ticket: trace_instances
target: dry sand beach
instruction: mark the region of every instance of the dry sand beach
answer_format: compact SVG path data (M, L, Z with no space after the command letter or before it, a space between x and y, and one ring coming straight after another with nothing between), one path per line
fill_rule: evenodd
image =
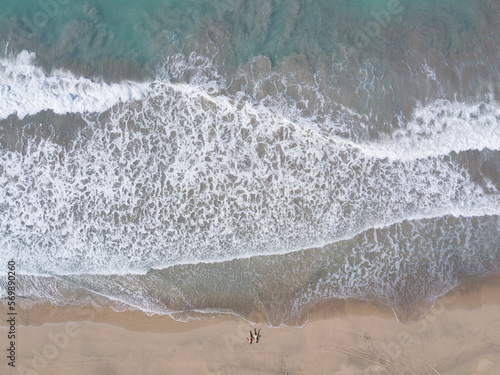
M236 318L222 317L211 320L191 320L187 322L177 322L166 316L148 316L139 311L115 312L110 309L74 307L54 307L46 303L20 302L18 333L16 345L16 369L8 367L3 357L2 373L11 374L83 375L110 374L332 374L479 374L498 374L500 367L500 277L493 277L455 290L440 298L426 317L413 324L400 324L391 313L354 301L330 303L315 311L309 322L302 328L285 327L273 328L262 327L262 338L258 344L248 345L245 336L253 325ZM2 320L1 337L6 338L5 320ZM2 314L6 317L6 307L2 303Z

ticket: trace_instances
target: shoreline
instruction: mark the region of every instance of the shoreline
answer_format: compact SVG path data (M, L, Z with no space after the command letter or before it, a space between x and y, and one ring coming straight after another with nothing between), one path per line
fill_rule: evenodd
M102 307L83 305L53 305L49 300L33 300L22 297L16 297L16 308L22 318L22 324L28 326L40 326L44 324L53 324L69 322L84 322L88 321L112 325L138 331L170 332L164 328L173 328L175 332L184 330L181 326L192 325L193 329L206 325L216 324L222 320L249 322L236 314L215 313L211 315L202 312L199 317L190 317L186 320L177 320L169 315L155 314L150 315L141 310L133 310L117 311L109 307ZM500 304L500 275L495 275L458 286L442 296L438 297L428 312L420 319L414 322L400 322L393 311L388 307L357 299L334 299L323 302L314 307L302 326L293 326L284 324L278 327L268 327L272 329L278 329L282 327L288 327L298 329L303 328L312 322L354 315L368 316L373 315L395 320L402 325L411 325L423 320L437 308L443 304L448 309L465 309L469 310L478 309L485 304ZM253 323L263 325L258 313L251 313ZM0 305L0 313L7 314L6 299L2 299ZM6 326L5 322L1 322L0 328ZM86 319L92 315L92 319Z
M500 276L493 276L458 288L437 299L434 306L423 319L411 324L399 323L393 313L359 301L329 301L313 311L308 322L301 328L282 326L278 328L255 326L235 316L221 316L208 319L191 319L186 322L176 321L170 317L157 315L149 316L139 311L116 312L109 308L70 306L53 306L47 302L30 302L19 308L18 339L16 346L16 367L25 373L46 374L69 374L124 373L165 374L257 374L363 374L367 373L454 374L493 374L500 366ZM249 346L245 338L252 327L262 328L262 340ZM3 318L0 329L5 347L7 324ZM2 302L0 309L6 317L6 305Z

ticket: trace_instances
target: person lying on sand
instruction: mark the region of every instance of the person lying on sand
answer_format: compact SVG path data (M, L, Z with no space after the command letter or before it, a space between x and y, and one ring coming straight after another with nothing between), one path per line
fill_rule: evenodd
M247 336L247 342L248 340L249 344L252 344L254 338L252 334L252 332L250 329L250 334L248 338Z
M258 343L261 336L260 331L262 330L260 329L259 329L258 333L256 328L255 327L254 329L254 333L253 338L255 339L256 343ZM251 331L250 332L252 335Z

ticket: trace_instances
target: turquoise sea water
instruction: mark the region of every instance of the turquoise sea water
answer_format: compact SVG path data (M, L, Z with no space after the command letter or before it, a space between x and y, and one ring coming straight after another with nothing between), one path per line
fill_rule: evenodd
M417 320L440 294L469 281L500 272L500 144L499 69L500 7L494 0L468 1L339 0L333 1L110 1L26 0L8 3L0 12L0 259L16 259L20 275L19 293L30 298L44 298L59 304L93 303L118 309L140 309L149 313L170 314L179 319L227 313L273 325L302 325L313 307L331 299L356 298L391 307L401 321Z

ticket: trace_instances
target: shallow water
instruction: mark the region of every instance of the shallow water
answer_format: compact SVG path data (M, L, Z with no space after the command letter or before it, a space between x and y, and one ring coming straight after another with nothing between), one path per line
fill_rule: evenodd
M411 321L423 315L434 299L457 285L500 272L500 139L498 91L498 48L500 9L493 1L414 2L396 1L214 1L201 6L195 1L122 2L119 8L101 0L77 4L53 1L26 1L1 9L0 30L4 54L0 62L0 250L3 259L15 259L21 278L18 293L33 298L45 298L58 303L94 303L119 309L140 309L149 313L170 314L178 319L222 313L234 314L272 324L304 324L311 308L333 298L358 298L391 307L401 321Z

